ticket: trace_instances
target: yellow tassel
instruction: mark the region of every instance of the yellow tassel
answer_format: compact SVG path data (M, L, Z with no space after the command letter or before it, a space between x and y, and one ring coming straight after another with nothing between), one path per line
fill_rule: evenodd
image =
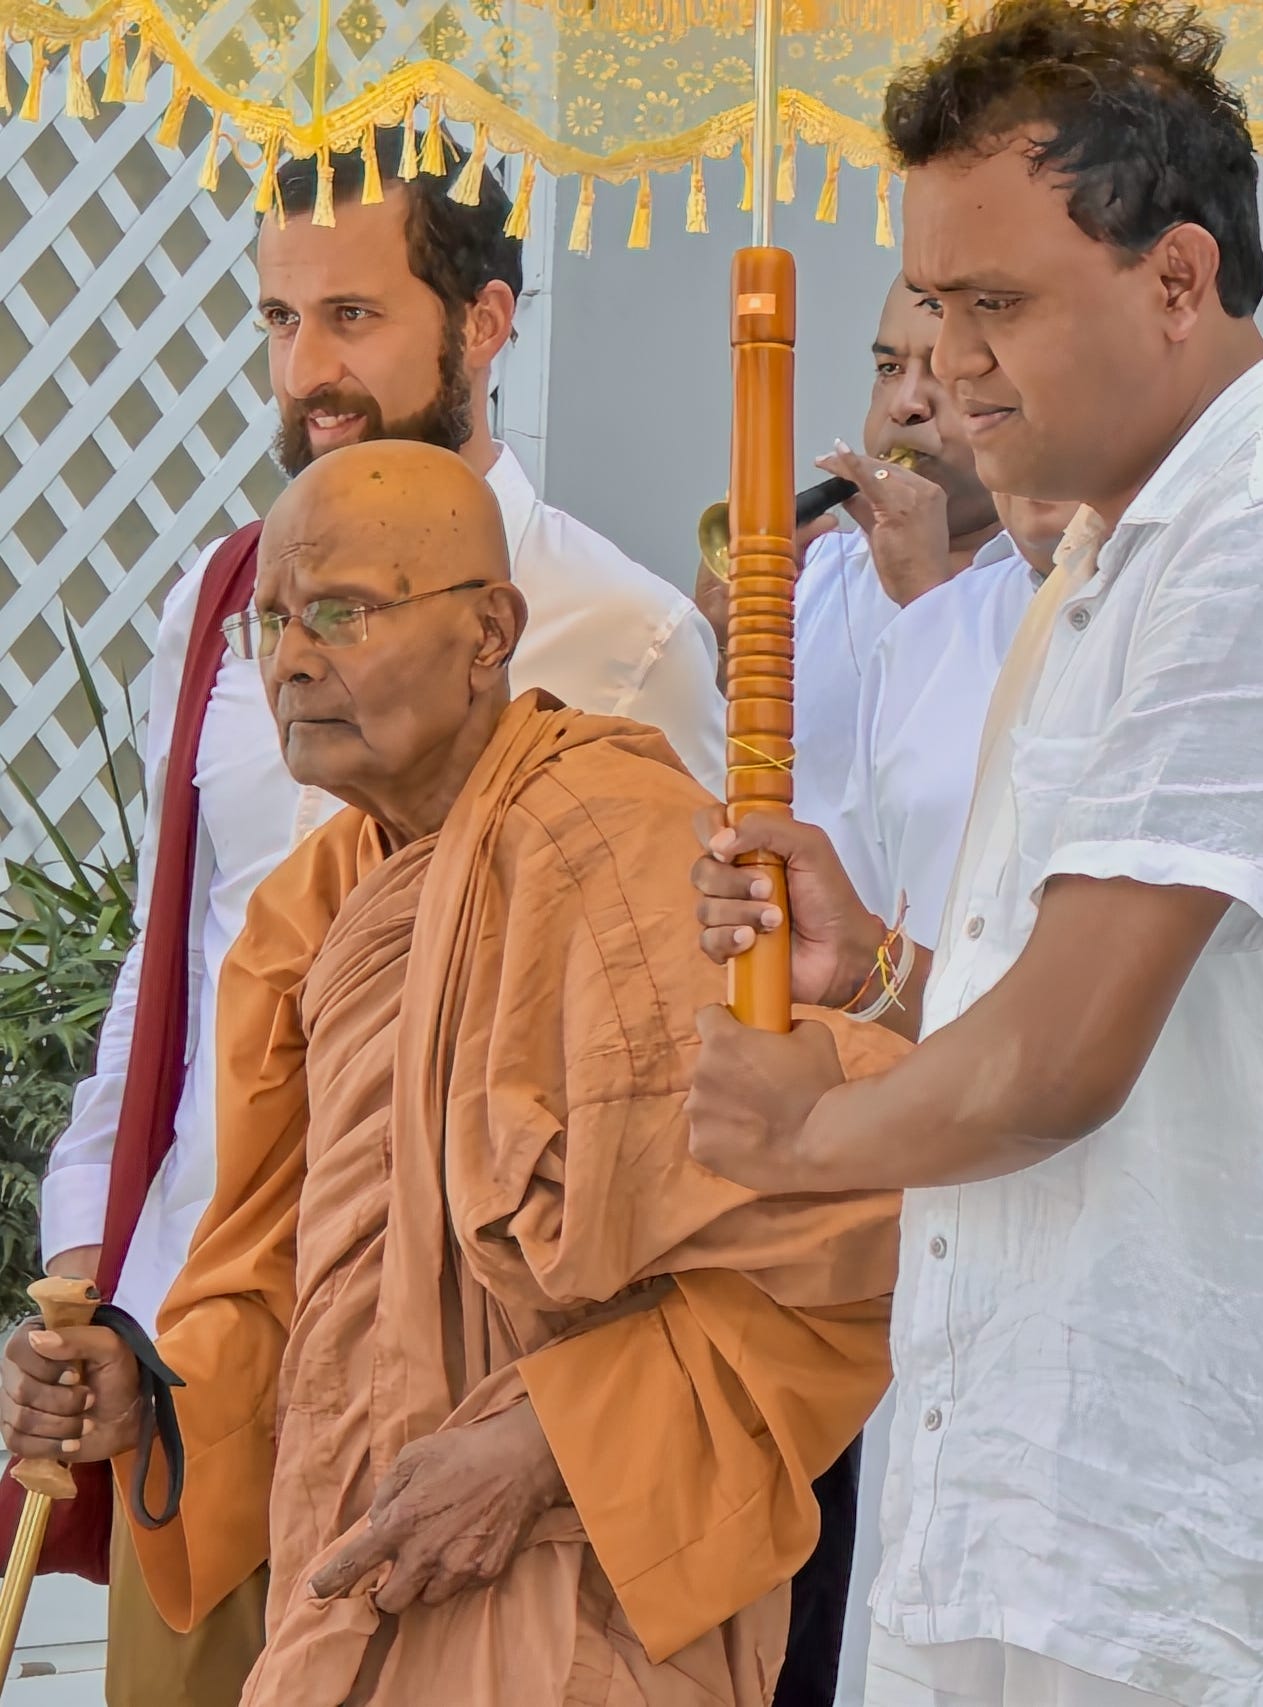
M421 171L427 174L441 177L446 175L446 154L442 129L443 107L442 98L435 94L430 103L429 119L422 152Z
M693 161L686 216L686 231L691 234L705 234L708 230L706 191L702 163L700 157Z
M521 177L514 203L504 228L507 236L523 241L529 237L531 228L531 202L536 176L536 160L530 156L526 156L523 163Z
M278 221L283 224L283 206L278 195L276 174L280 142L279 132L271 132L264 147L263 169L254 205L255 212L265 216L276 209Z
M127 68L126 41L127 24L116 22L111 31L108 63L102 99L108 103L120 103L125 101Z
M842 156L840 143L829 144L827 152L824 181L815 216L818 222L836 223L838 212L839 178Z
M414 99L408 102L405 116L403 140L398 175L403 182L413 182L418 174L418 155L415 124L416 103Z
M567 247L572 252L587 255L591 252L592 229L595 194L595 182L591 176L583 176L580 181L579 197Z
M776 200L780 203L790 203L794 200L796 192L797 131L790 122L781 149L776 182Z
M172 95L163 119L155 135L155 142L162 147L179 148L181 132L191 93L189 86L177 75Z
M488 144L487 127L481 123L476 126L473 149L455 183L448 192L449 198L460 205L477 206L481 198L482 181Z
M67 117L82 120L96 118L98 110L85 76L82 64L82 41L76 41L71 44L69 55L69 68L64 111Z
M370 122L365 131L361 143L361 156L364 168L364 181L361 202L366 205L380 204L384 201L384 196L376 145L375 126Z
M212 129L198 180L199 188L212 192L217 191L219 184L219 160L218 153L221 137L222 115L216 111L213 115Z
M652 192L648 174L641 174L637 195L635 211L627 245L628 249L646 249L650 246L651 236Z
M888 168L879 169L877 188L877 211L875 240L877 245L884 248L893 248L895 244L890 202L891 173Z
M316 227L333 228L336 223L333 192L334 182L334 171L331 160L329 147L325 145L318 151L317 190L311 224Z
M146 98L147 88L152 65L153 44L149 37L142 33L139 49L127 81L124 99L129 103L142 103Z
M42 37L34 37L31 42L32 62L26 97L20 112L20 118L38 122L41 111L43 86L47 68L46 43Z
M0 110L6 113L11 113L12 109L8 83L8 58L9 38L7 29L0 34Z
M747 138L741 142L741 157L744 173L742 194L738 209L743 213L751 213L753 206L753 155L751 140Z

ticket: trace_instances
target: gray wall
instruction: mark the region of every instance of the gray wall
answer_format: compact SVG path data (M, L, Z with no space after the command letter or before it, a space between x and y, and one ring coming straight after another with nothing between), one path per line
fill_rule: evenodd
M707 163L710 234L689 236L683 228L688 175L655 179L652 244L648 252L625 249L635 190L598 187L592 256L573 256L566 247L577 193L573 180L558 185L545 490L551 502L588 522L641 562L690 589L696 567L696 523L702 507L723 495L727 484L730 396L728 329L728 276L732 251L749 242L749 217L740 213L741 166L736 161ZM794 251L798 264L796 456L800 489L817 478L811 461L839 436L857 444L873 375L870 347L882 301L897 266L897 254L875 246L875 172L842 168L837 225L821 225L814 218L823 167L818 150L800 151L798 198L777 211L776 241Z

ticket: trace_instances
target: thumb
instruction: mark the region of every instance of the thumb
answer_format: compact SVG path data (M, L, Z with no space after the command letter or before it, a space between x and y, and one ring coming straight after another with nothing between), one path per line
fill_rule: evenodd
M366 1576L393 1556L394 1549L382 1530L370 1524L312 1577L309 1585L314 1597L321 1599L345 1597Z
M804 827L787 814L755 811L743 816L735 827L725 824L712 834L706 845L711 857L722 863L731 863L740 855L758 852L767 852L787 860L802 849Z

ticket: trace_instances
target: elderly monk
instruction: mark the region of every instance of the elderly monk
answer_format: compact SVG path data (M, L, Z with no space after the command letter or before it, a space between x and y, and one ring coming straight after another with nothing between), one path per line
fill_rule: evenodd
M270 1556L269 1641L242 1698L251 1707L433 1701L448 1707L684 1707L767 1704L783 1655L791 1577L816 1540L811 1481L853 1438L886 1384L888 1304L896 1247L896 1198L861 1194L824 1204L731 1186L689 1159L684 1111L698 1007L719 997L722 975L696 951L689 885L693 815L708 799L656 731L567 709L536 692L509 704L505 671L526 618L489 488L452 455L388 441L331 453L299 478L271 512L259 549L258 648L289 769L350 804L260 886L222 976L218 1191L160 1321L159 1352L187 1383L177 1395L188 1471L178 1518L159 1532L134 1521L134 1539L153 1599L172 1626L187 1629ZM136 1363L108 1330L22 1334L8 1352L5 1433L18 1452L111 1457L126 1489L138 1444ZM835 1020L843 1060L852 1072L885 1065L900 1041ZM78 1358L84 1384L56 1384Z

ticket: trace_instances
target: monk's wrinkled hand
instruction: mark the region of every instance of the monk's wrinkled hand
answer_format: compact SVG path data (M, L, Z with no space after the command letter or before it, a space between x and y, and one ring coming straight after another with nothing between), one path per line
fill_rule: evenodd
M20 1458L60 1458L80 1462L105 1460L136 1447L142 1410L137 1360L110 1328L84 1327L50 1333L33 1320L18 1327L5 1348L0 1391L0 1433L8 1450Z
M312 1593L323 1599L346 1596L367 1576L386 1565L387 1573L372 1597L381 1612L398 1614L416 1601L438 1605L466 1588L485 1587L496 1580L513 1560L539 1515L566 1499L566 1489L530 1403L522 1402L492 1418L432 1435L405 1448L376 1494L368 1529L312 1579Z
M711 1171L751 1189L766 1192L810 1190L815 1161L809 1151L803 1128L820 1098L845 1080L834 1039L827 1027L815 1021L798 1022L788 1035L769 1033L742 1026L725 1007L712 1006L697 1015L701 1047L685 1109L690 1122L690 1149L695 1159Z
M838 1007L849 1001L872 967L875 952L885 933L884 923L864 908L823 830L779 814L755 812L744 817L737 828L728 827L722 806L700 811L694 825L705 852L692 868L691 880L700 897L695 911L702 927L701 948L720 965L752 947L758 934L775 930L782 922L781 910L772 903L772 881L760 868L736 864L738 855L758 851L770 852L785 860L791 923L792 994L795 1002Z

